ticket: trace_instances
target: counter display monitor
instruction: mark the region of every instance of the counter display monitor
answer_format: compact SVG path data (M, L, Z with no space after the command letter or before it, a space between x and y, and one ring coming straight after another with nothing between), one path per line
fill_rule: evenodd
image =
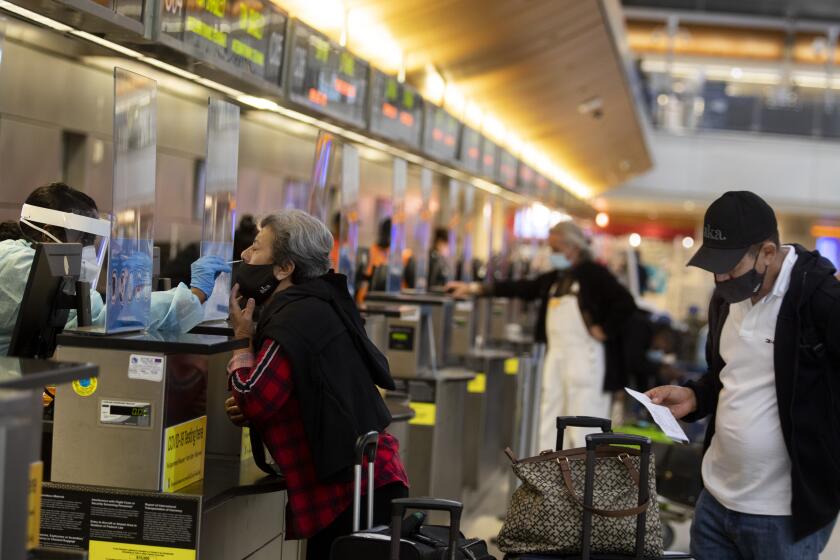
M496 181L496 170L499 153L499 147L493 142L484 136L482 143L482 155L480 172L484 176L492 180Z
M481 158L482 154L481 149L482 138L480 133L476 130L468 126L464 126L462 135L462 139L459 152L459 159L466 170L475 173L479 173L482 168L482 163Z
M536 175L535 171L529 166L523 162L521 160L518 165L518 186L520 191L524 193L530 194L535 191Z
M365 126L365 105L368 83L369 64L319 33L295 20L290 44L291 52L291 61L288 77L289 97L293 101L329 116L360 127Z
M161 7L160 29L162 34L178 40L187 47L188 52L211 63L228 63L246 75L256 77L278 85L280 81L287 16L273 6L270 0L178 0L165 0L160 3Z
M508 151L500 148L499 155L499 159L498 172L496 177L500 184L505 187L511 189L515 189L517 185L517 159Z
M228 49L228 59L232 64L254 75L276 84L280 83L285 33L287 21L286 15L276 10L270 0L237 0L230 3L230 29Z
M372 76L372 100L370 128L372 132L379 134L389 139L403 142L413 147L420 147L424 101L421 95L412 87L399 82L397 78L374 69Z
M427 103L426 107L423 149L428 155L444 161L454 161L458 154L458 141L461 127L461 123L444 109Z

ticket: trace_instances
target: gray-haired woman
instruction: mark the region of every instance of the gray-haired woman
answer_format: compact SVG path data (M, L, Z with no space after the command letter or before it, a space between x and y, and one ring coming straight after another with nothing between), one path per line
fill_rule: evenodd
M308 538L307 559L328 559L333 540L352 531L352 470L356 438L372 430L380 432L375 471L374 523L383 525L389 522L390 500L407 496L408 481L400 459L397 439L384 431L392 419L376 387L394 389L386 359L367 338L360 315L347 289L347 279L329 270L333 238L324 224L303 211L287 210L265 218L253 244L242 253L243 262L235 273L235 285L231 294L231 319L237 336L251 341L248 349L236 351L228 366L232 396L225 405L233 423L250 425L252 432L257 432L287 479L288 504L287 527L288 538ZM263 304L255 331L251 319L256 304Z
M548 241L553 253L550 260L554 269L533 279L480 284L450 283L449 289L457 295L470 294L482 296L517 298L540 301L541 307L536 328L536 341L548 343L543 376L543 386L540 419L539 450L553 449L556 441L555 417L560 416L587 416L610 417L611 393L623 388L625 381L622 352L619 339L624 326L636 309L633 297L617 280L608 269L593 260L588 239L580 227L570 221L558 223L550 232ZM586 430L574 428L566 430L565 446L582 446Z

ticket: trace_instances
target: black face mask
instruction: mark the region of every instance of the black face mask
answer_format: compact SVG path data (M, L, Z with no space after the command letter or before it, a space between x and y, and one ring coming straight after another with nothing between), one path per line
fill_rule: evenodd
M716 282L716 286L715 290L716 294L730 304L734 304L744 301L758 293L762 287L766 271L760 274L755 267L757 263L758 255L752 269L743 275L721 282Z
M260 265L252 265L242 262L235 268L233 283L239 285L239 290L242 296L247 299L254 299L258 306L268 300L274 293L280 282L274 275L274 264Z

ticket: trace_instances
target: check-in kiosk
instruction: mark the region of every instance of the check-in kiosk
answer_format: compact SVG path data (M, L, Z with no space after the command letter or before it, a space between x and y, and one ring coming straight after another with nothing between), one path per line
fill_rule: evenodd
M480 483L501 470L504 464L503 449L511 444L516 383L514 367L518 368L518 363L513 353L504 350L490 349L476 349L468 356L468 367L475 372L475 379L468 385L465 403L465 418L464 431L475 436L468 438L463 449L464 465L463 483L470 488L477 488Z
M366 331L371 339L388 359L392 376L401 378L432 377L437 368L432 320L430 308L417 305L398 304L391 301L379 300L365 304L363 312L366 322Z
M0 558L12 560L25 560L29 549L29 558L58 557L54 553L39 549L39 534L40 518L35 510L31 509L30 499L39 500L42 486L43 466L41 461L42 399L43 387L67 383L79 378L95 377L98 373L97 367L87 363L64 363L42 360L10 358L2 357L0 361L0 447L0 470L2 481L0 488ZM84 555L78 554L64 557L82 559Z
M80 533L67 526L47 534L42 531L42 540L75 541L78 548L91 551L91 558L103 557L100 551L141 550L150 534L157 548L195 552L203 560L238 560L257 556L298 559L301 547L298 541L284 542L285 482L281 476L268 476L254 465L247 435L228 421L222 405L227 394L226 364L231 352L247 342L213 335L132 333L98 337L69 333L58 336L57 356L86 356L101 367L99 379L57 389L55 409L52 480L46 487L50 498L43 506L52 514L67 507L78 508L88 528ZM148 514L150 510L170 516L175 529L165 532L159 525L161 518ZM109 532L95 531L102 523L114 528ZM228 539L231 533L246 536L240 539ZM135 530L125 521L132 518Z
M476 327L477 323L475 319L476 309L476 300L472 298L460 298L455 300L452 315L451 340L449 348L449 355L453 363L464 363L468 355L472 350L474 346L476 337Z
M507 329L510 322L511 299L494 297L492 298L480 298L477 302L477 311L478 335L485 345L504 340L507 336Z
M464 409L467 385L475 376L470 370L454 367L437 367L437 362L432 353L436 336L431 311L433 304L408 303L409 296L385 294L381 297L368 302L362 310L366 321L382 321L385 336L376 335L377 329L367 326L372 339L387 356L399 391L407 395L413 416L409 421L408 438L410 446L402 452L411 485L412 496L432 495L456 500L462 498L462 454L466 439L464 428ZM400 303L395 309L392 303Z
M225 385L226 376L216 379L209 378L209 360L215 356L227 356L234 348L246 346L247 341L202 335L159 333L141 333L100 336L67 333L59 336L56 358L75 362L85 358L99 365L103 373L99 381L87 387L67 386L56 389L52 475L53 481L161 491L174 491L200 479L200 472L187 471L168 463L184 459L201 467L206 446L208 383ZM182 439L200 456L187 459L177 451Z
M443 295L408 292L397 293L372 292L367 295L366 301L372 303L382 303L394 305L405 305L416 306L420 308L420 327L423 335L416 338L428 348L417 346L421 354L428 354L429 360L428 365L435 369L444 367L449 362L448 358L450 344L452 336L452 320L454 305L454 300L450 297ZM396 333L403 332L410 335L418 333L411 326L398 320L389 320L388 333L388 348L390 352L392 346L400 346L399 341L409 341ZM394 334L398 335L398 340L393 338Z

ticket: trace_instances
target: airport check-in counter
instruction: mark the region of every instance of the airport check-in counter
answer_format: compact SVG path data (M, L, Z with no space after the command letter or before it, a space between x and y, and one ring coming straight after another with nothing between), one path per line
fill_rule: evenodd
M397 386L410 395L410 406L416 415L409 422L409 436L410 446L403 458L411 486L410 495L414 497L431 496L457 500L463 500L463 449L469 437L464 429L465 406L468 383L475 378L474 372L460 368L444 368L431 377L416 377L409 379L397 379ZM434 522L445 521L445 516L439 519L433 516Z
M476 304L477 310L477 334L481 339L485 345L506 339L511 316L511 311L513 303L509 298L490 297L483 297L478 299Z
M518 367L518 362L511 351L492 349L477 349L469 354L467 364L475 373L475 379L468 385L464 411L465 420L464 431L474 437L468 438L463 449L464 464L463 483L470 488L478 488L482 482L501 470L504 465L503 449L510 445L513 434L513 416L515 408L516 380L512 366Z
M298 559L304 551L300 541L284 541L285 483L283 477L266 475L253 463L249 437L228 421L222 404L228 395L226 365L232 351L248 343L221 335L138 333L99 336L66 333L58 337L57 357L83 356L100 367L100 375L94 384L59 388L56 395L51 483L46 484L42 510L52 518L70 510L82 520L81 530L69 523L41 534L42 539L63 547L90 550L91 560L126 550L139 554L146 550L170 553L194 552L201 560L238 560L246 558Z
M420 351L430 356L429 366L440 369L449 363L449 351L452 338L452 330L454 303L453 298L444 295L408 292L398 293L370 292L367 296L366 301L372 304L407 305L420 307L421 313L421 326L422 334L418 339L428 346ZM389 349L392 345L390 338L395 331L396 321L389 321Z
M409 420L408 439L410 445L402 453L411 485L411 496L433 496L458 500L462 499L463 447L466 441L464 429L464 407L468 383L476 376L470 370L454 367L437 367L437 360L431 355L435 336L431 309L438 303L425 305L416 303L409 305L406 298L397 295L388 300L383 296L373 301L369 300L362 310L369 335L388 359L392 374L400 391L408 395L415 416Z
M474 347L477 333L476 308L477 304L475 298L470 297L468 298L455 298L452 316L451 339L449 346L449 355L452 364L463 364Z
M227 364L232 356L233 348L226 352L222 352L211 355L208 360L208 364L211 381L207 388L207 424L208 434L206 451L209 457L243 458L248 461L247 450L251 444L248 432L236 426L229 421L223 407L223 403L230 395L227 384L215 380L227 380ZM226 320L218 320L201 323L189 332L194 335L231 338L234 336L233 326ZM240 347L246 343L240 340Z
M30 500L36 500L40 497L43 468L41 461L41 441L43 408L42 395L43 387L69 383L76 379L98 375L98 367L88 363L66 363L42 360L0 357L0 456L0 467L2 474L0 522L0 558L12 560L59 558L85 559L86 554L71 554L38 549L40 519Z

